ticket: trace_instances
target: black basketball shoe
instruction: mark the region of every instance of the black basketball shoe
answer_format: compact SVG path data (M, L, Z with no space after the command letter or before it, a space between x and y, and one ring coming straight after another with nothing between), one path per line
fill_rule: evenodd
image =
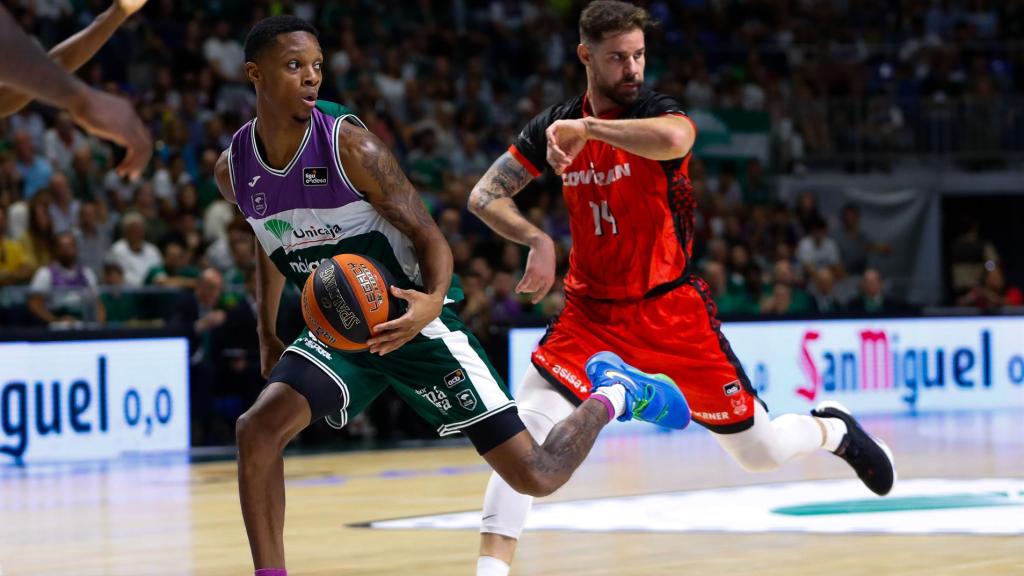
M814 417L825 418L840 418L846 425L847 431L838 448L834 453L846 461L856 472L858 476L871 491L883 496L889 493L892 488L897 476L892 453L883 441L868 434L859 424L846 407L834 401L824 401L810 412Z

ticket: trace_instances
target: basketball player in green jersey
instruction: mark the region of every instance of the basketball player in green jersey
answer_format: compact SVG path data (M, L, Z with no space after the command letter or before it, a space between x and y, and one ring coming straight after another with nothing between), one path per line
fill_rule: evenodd
M270 383L237 424L239 488L243 515L257 576L285 575L283 532L285 503L282 450L297 433L319 418L341 427L389 385L442 435L464 432L491 467L517 491L537 496L549 494L566 482L591 448L599 431L613 418L658 421L662 413L685 401L675 385L626 380L602 387L553 429L541 446L527 432L508 393L474 337L447 304L460 296L451 290L452 256L446 241L389 150L344 110L317 102L323 58L315 29L301 19L282 15L258 22L246 38L246 72L257 93L257 117L242 127L217 162L216 179L224 198L238 205L260 240L257 268L258 318L262 368ZM375 327L368 352L346 353L328 348L305 330L287 349L274 333L279 297L286 280L300 287L319 258L352 251L373 256L397 278L391 293L408 304L403 316Z

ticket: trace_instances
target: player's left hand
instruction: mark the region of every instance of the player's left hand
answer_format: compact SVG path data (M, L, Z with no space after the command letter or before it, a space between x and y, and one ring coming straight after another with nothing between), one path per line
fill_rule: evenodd
M367 342L369 346L369 351L383 356L399 348L415 337L424 328L440 314L443 304L443 296L439 299L434 296L415 290L405 290L391 285L390 289L393 296L405 300L408 304L408 308L405 314L394 320L377 325L373 331L373 336Z
M585 121L581 119L572 119L570 120L559 120L550 125L546 130L547 148L546 159L557 175L562 175L583 148L588 136L588 130Z

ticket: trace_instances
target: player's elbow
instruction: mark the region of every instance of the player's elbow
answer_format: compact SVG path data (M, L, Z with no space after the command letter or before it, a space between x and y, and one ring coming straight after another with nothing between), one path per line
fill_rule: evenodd
M467 206L469 211L476 216L480 216L486 204L484 201L485 194L479 186L475 186L470 193Z
M667 152L668 159L681 158L688 154L692 146L693 140L692 135L684 130L672 130L666 136L665 148Z
M684 118L673 117L662 119L660 134L662 141L662 149L665 153L665 159L672 159L684 157L690 152L695 140L695 133L693 125L689 120Z

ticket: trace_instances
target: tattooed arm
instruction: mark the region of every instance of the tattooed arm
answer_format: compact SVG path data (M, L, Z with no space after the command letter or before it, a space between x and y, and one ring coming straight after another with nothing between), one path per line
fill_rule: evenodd
M515 291L522 293L533 293L532 301L537 304L550 289L554 281L555 269L555 254L553 241L546 233L527 220L517 208L512 197L524 188L533 178L524 166L509 152L505 152L491 166L471 192L469 200L469 210L501 236L530 248L527 266L523 277Z
M525 218L516 207L512 197L522 190L533 178L522 164L506 151L490 167L473 189L469 198L469 210L486 223L496 232L508 239L524 245L530 245L534 237L545 234Z
M349 179L381 215L412 241L420 267L426 293L392 287L392 294L409 302L408 311L400 318L377 326L369 343L371 352L385 354L402 346L439 315L451 281L453 259L448 243L427 211L419 195L401 170L393 155L379 139L369 131L353 125L343 124L338 137L339 156Z

